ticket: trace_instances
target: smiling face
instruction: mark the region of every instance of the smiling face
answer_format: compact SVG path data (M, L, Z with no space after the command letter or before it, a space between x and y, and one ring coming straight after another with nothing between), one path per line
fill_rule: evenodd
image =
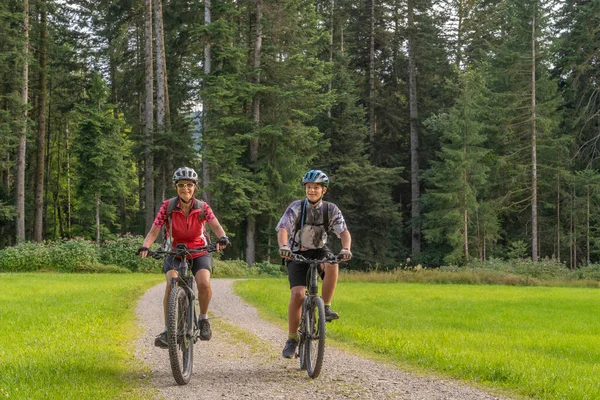
M306 183L305 186L305 192L308 199L311 203L315 203L319 201L326 192L327 188L323 186L319 183Z
M181 180L176 183L176 188L178 196L186 202L190 201L193 197L196 187L195 183L190 180Z

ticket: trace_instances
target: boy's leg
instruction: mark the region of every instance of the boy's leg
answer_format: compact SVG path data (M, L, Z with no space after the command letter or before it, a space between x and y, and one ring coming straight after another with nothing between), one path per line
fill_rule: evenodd
M305 286L295 286L291 288L290 301L288 307L288 327L289 329L288 338L283 349L282 354L284 358L293 358L295 355L299 340L298 335L298 329L301 316L302 303L303 303L305 295Z
M322 293L322 297L325 304L325 313L326 321L331 321L339 318L339 314L331 309L331 304L337 283L338 276L339 270L338 264L324 264L324 271L325 273L323 278Z
M325 273L324 275L322 289L322 297L325 304L331 304L337 283L338 278L339 270L338 264L323 264Z
M297 334L299 324L301 316L301 310L305 295L305 287L301 286L296 286L291 289L291 293L290 300L288 308L288 322L289 334Z

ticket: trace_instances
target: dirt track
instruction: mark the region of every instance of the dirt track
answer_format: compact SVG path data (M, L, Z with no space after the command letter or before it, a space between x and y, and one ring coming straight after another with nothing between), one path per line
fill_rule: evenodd
M159 398L170 400L189 399L289 399L293 398L338 399L506 399L452 381L425 378L401 371L395 368L350 354L328 345L321 375L315 380L308 378L306 371L300 371L298 360L283 359L280 354L287 335L280 327L260 319L256 310L243 302L231 289L232 280L212 279L213 297L210 308L213 337L209 342L199 342L195 347L194 374L190 383L184 386L177 385L171 374L167 351L153 346L154 336L163 329L162 312L162 295L164 291L164 284L153 287L141 298L136 311L144 333L137 344L137 357L147 363L152 372L151 383L158 390Z

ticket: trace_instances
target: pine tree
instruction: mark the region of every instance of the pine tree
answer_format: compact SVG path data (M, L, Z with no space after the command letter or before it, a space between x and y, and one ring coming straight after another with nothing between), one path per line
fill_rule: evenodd
M120 193L126 192L126 182L127 174L123 160L126 159L128 149L122 133L123 121L114 118L112 106L107 103L108 91L105 83L98 74L91 74L86 106L80 107L81 119L76 136L74 151L80 161L77 170L79 186L78 196L82 201L79 206L79 217L83 221L87 221L90 226L95 226L95 239L99 243L103 226L110 226L118 219L116 203ZM96 215L93 224L89 215ZM84 233L91 236L92 232L86 229ZM111 201L102 202L106 199Z
M427 174L427 180L431 187L425 196L424 202L428 211L426 212L425 235L429 242L440 244L448 243L453 251L446 256L446 261L452 263L468 262L473 255L473 242L483 246L484 242L494 240L498 222L493 214L489 216L490 208L483 207L490 167L487 163L489 150L484 147L487 140L484 129L484 119L488 105L488 94L482 73L472 68L462 74L456 103L448 113L436 115L428 120L428 129L441 137L441 149L438 155L439 161L435 161ZM478 253L483 254L481 246Z
M27 65L27 55L24 51L27 44L28 29L24 29L24 21L28 21L28 16L24 18L25 13L23 2L9 1L0 4L0 35L1 39L0 44L0 223L0 238L0 248L12 242L13 231L11 224L15 216L19 216L17 222L21 221L20 207L15 208L15 204L24 206L23 202L14 202L10 196L11 191L12 169L19 157L15 157L13 149L22 144L21 136L25 134L25 109L23 99L23 89L25 85L22 74ZM17 224L17 241L24 240L24 230L18 228L22 225ZM28 2L24 3L28 13Z

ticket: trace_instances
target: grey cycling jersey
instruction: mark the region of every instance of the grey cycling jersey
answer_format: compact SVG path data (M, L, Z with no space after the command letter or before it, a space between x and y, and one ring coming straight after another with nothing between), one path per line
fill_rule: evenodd
M286 210L280 220L276 228L277 231L282 228L286 229L289 235L288 245L292 251L296 251L300 250L300 242L305 250L322 248L327 241L327 232L325 232L323 220L323 202L313 205L306 201L306 215L304 224L300 223L300 229L296 230L297 222L301 219L302 206L305 200L298 200L291 203ZM341 212L337 206L333 203L329 203L328 215L329 219L329 230L338 236L347 229L345 221Z

